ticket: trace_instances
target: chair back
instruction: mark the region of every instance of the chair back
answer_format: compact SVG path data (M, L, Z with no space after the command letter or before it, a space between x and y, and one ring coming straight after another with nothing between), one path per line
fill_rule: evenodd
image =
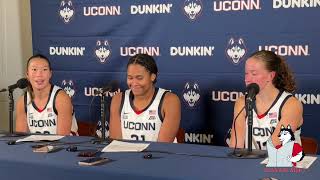
M316 139L311 137L305 137L301 136L301 141L304 153L307 154L315 154L313 155L317 154L318 150L318 144Z

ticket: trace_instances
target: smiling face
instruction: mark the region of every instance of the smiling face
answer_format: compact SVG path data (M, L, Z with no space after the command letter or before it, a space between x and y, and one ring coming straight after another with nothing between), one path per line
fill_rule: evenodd
M50 85L50 81L52 74L49 64L47 60L39 57L35 57L29 61L27 69L27 73L26 75L31 85L34 90L40 90L44 89Z
M245 82L246 86L247 86L252 83L255 83L259 85L260 90L266 89L264 88L271 85L272 85L272 81L275 76L275 72L273 71L270 72L270 71L266 69L265 63L261 60L257 58L251 57L246 61L245 68Z
M127 83L128 87L132 90L132 93L136 96L143 96L145 95L152 89L154 80L155 80L156 76L155 74L151 73L144 67L138 64L130 64L127 69Z

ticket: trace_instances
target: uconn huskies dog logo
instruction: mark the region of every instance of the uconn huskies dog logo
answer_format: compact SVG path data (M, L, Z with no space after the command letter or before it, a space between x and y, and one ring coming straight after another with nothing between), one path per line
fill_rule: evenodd
M107 59L111 54L111 49L107 40L103 41L98 40L96 43L95 54L98 59L100 63L105 63Z
M61 87L71 98L73 97L75 93L74 82L71 80L63 80L61 86Z
M71 0L62 0L60 4L59 13L60 16L63 20L65 24L68 24L71 20L74 15L75 11L73 7L72 2Z
M245 41L241 38L240 38L237 40L233 38L231 38L228 43L227 49L226 50L227 56L231 59L234 64L238 64L242 58L243 58L246 53L246 48L244 42Z
M102 138L102 124L100 120L99 120L97 124L96 133L98 137ZM105 122L105 137L108 138L109 136L109 124L106 120Z
M185 85L185 87L183 93L183 97L184 101L188 104L188 106L192 108L196 106L198 103L200 99L200 92L199 85L196 83L190 84L188 81Z
M280 132L278 136L278 137L281 143L281 145L274 147L271 138L267 141L268 158L268 162L266 166L267 167L289 167L296 166L297 162L301 161L304 157L305 155L303 151L303 149L301 145L295 142L295 137L290 125L286 127L282 125L281 126Z
M185 0L183 9L186 16L191 20L195 20L200 14L202 10L203 6L201 0Z

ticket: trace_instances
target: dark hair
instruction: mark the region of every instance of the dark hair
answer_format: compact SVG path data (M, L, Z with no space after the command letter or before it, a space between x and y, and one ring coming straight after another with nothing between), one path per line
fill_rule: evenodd
M48 63L49 69L50 71L51 69L51 64L48 58L45 56L41 54L36 54L32 56L28 59L27 64L27 69L29 66L29 64L31 60L35 58L39 58L43 59Z
M271 51L262 50L256 52L252 54L249 58L256 58L261 60L265 62L266 68L267 70L275 72L275 76L272 82L274 86L280 90L283 90L291 93L295 91L296 89L296 85L294 77L286 62L284 58L278 55Z
M32 56L28 59L27 64L27 70L29 66L31 60L35 58L40 58L44 60L48 63L49 69L49 70L53 70L51 68L51 64L48 58L45 56L41 54L36 54ZM29 81L28 80L28 84L27 91L31 93L30 94L31 99L30 103L34 100L33 89Z
M295 141L295 136L291 128L285 127L287 128L283 127L285 128L281 128L279 133L278 137L280 137L281 132L285 131L290 133L291 138L290 139L291 141Z
M147 54L136 54L136 55L130 58L128 62L127 67L127 69L130 64L138 64L142 66L149 72L152 74L155 74L156 76L155 80L152 82L155 84L157 80L158 70L156 63L153 57Z

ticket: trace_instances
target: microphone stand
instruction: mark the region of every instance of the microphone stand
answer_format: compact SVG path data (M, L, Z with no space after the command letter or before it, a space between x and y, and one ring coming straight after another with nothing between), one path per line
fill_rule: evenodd
M18 88L22 89L27 87L28 85L28 80L25 78L21 78L23 79L19 79L16 84L11 85L6 89L1 89L0 92L3 92L8 91L9 93L9 134L5 135L10 137L18 136L22 136L22 134L25 135L25 133L14 133L13 126L13 121L14 103L13 93L14 89Z
M92 143L97 144L109 144L109 138L107 141L105 136L106 128L106 124L105 126L106 120L106 108L105 103L106 105L105 96L105 92L107 91L103 91L99 94L101 95L100 102L101 107L100 108L101 125L101 138L96 139L96 138L92 140Z
M248 132L247 136L248 142L248 148L246 149L239 149L235 150L235 152L231 154L231 156L236 158L251 159L265 158L266 156L266 151L260 150L253 150L252 147L252 137L253 131L252 133L253 121L253 104L255 101L255 99L251 100L252 99L246 99L246 103L248 119L248 125L247 123Z
M16 137L28 135L25 133L20 133L14 132L13 123L14 119L13 121L14 114L13 116L14 108L14 102L13 93L14 89L13 89L7 88L9 89L1 89L0 92L3 92L8 91L9 93L9 133L5 131L1 131L0 133L2 138L3 137Z
M9 89L9 133L12 134L13 134L13 116L14 106L13 91L12 89Z
M105 125L106 120L105 105L105 97L104 93L102 93L101 100L101 115L100 113L101 119L101 124L102 132L101 130L102 134L102 141L106 140L105 139L106 126Z

